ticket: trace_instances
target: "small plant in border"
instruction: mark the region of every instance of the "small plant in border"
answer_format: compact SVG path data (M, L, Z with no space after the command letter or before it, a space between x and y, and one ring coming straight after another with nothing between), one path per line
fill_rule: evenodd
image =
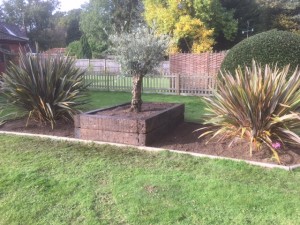
M28 112L28 119L32 118L39 122L50 123L53 128L58 119L73 120L73 115L79 111L78 106L86 103L85 94L86 86L84 82L84 72L74 66L74 59L60 55L54 56L39 54L27 54L21 51L20 52L20 61L19 65L11 64L3 75L3 79L5 86L4 93L9 100L17 106Z
M297 68L291 76L289 76L289 65L280 70L276 66L272 68L267 64L263 69L254 60L251 67L245 67L244 71L239 67L235 72L235 76L227 72L221 73L220 78L217 82L217 89L214 93L214 97L206 99L208 113L205 118L205 127L198 129L204 132L199 136L212 135L211 138L230 139L240 138L246 140L249 144L250 156L253 150L260 150L264 145L271 151L278 162L280 163L280 159L278 153L278 149L282 149L288 145L300 147L300 139L298 135L300 130L300 115L298 111L300 107L300 72Z

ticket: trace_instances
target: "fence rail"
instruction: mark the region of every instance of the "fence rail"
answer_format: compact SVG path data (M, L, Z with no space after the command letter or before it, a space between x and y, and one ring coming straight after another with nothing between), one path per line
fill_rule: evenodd
M110 59L78 59L75 61L75 65L79 68L86 70L97 72L103 72L116 73L120 73L121 71L121 65L114 60ZM160 64L156 69L157 73L169 73L169 69L170 65L169 66L169 61L164 61L160 63Z
M212 95L212 91L215 87L215 78L212 76L202 75L198 75L190 76L192 75L174 74L164 74L156 76L145 76L143 79L143 93L161 93L183 95L191 95L210 96ZM110 91L119 91L130 92L132 89L132 77L121 76L114 73L92 72L87 72L85 76L85 82L89 84L89 88L92 89Z

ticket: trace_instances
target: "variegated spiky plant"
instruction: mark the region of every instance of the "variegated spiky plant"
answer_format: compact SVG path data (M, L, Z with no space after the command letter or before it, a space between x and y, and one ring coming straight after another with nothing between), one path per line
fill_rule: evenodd
M246 140L249 144L249 148L251 156L253 150L259 150L264 145L268 147L272 152L277 161L280 162L278 154L277 148L281 146L292 145L300 146L300 139L298 135L300 131L300 116L299 112L300 106L300 71L296 69L293 74L289 73L289 66L284 67L281 71L277 66L272 67L267 64L263 69L254 60L251 67L239 68L235 71L235 75L225 72L221 73L220 78L217 82L217 89L212 98L205 98L209 114L204 118L206 126L200 129L204 132L200 137L211 134L212 138L229 139L233 140L239 138Z
M32 54L27 55L27 54L20 52L20 65L11 64L3 76L4 85L5 89L5 93L9 100L16 105L27 111L29 116L40 122L49 122L53 128L53 126L58 119L72 120L73 114L78 112L78 106L83 104L86 102L84 98L85 94L86 86L84 83L84 73L74 66L74 59L60 55L56 56L47 56L39 54L34 55Z

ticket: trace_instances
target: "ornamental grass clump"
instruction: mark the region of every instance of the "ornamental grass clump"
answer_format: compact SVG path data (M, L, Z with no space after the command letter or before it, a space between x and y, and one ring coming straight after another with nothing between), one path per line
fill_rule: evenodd
M53 128L57 120L61 119L66 120L73 120L73 115L79 111L77 107L85 103L86 103L85 94L86 86L84 83L84 72L74 66L74 59L60 55L54 56L47 56L40 54L30 54L20 53L20 61L19 65L11 64L3 76L3 80L5 85L5 94L8 99L17 106L28 112L28 119L31 118L39 122L50 123Z
M300 116L299 112L300 106L300 72L297 68L290 77L289 74L289 65L279 70L277 66L271 68L268 64L263 68L253 60L252 67L246 67L243 71L240 66L235 72L235 76L227 72L221 73L220 79L217 82L217 89L212 98L205 98L209 114L204 118L206 126L198 130L205 131L199 136L212 135L211 138L228 139L235 140L238 138L246 140L249 144L250 155L252 155L252 151L259 150L264 146L271 151L278 162L280 163L280 159L278 153L279 149L284 149L288 146L300 146L300 139L298 135L300 130Z

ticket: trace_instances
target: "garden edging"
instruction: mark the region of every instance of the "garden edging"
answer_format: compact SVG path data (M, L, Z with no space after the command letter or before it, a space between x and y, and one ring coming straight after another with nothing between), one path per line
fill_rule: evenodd
M198 153L191 152L187 152L176 150L166 149L151 147L143 146L139 146L123 144L107 142L97 141L85 140L74 138L63 137L47 135L36 134L28 133L15 132L5 131L0 131L0 134L4 134L22 136L36 137L54 140L61 141L65 141L81 143L93 143L101 145L111 145L119 147L128 147L135 148L141 150L156 152L163 151L167 151L181 154L185 154L193 156L205 158L216 159L229 160L239 162L244 162L248 164L262 167L267 168L276 168L285 170L290 171L300 168L300 164L293 165L289 166L278 165L274 164L258 162L254 161L247 160L237 159L226 157L210 155Z

